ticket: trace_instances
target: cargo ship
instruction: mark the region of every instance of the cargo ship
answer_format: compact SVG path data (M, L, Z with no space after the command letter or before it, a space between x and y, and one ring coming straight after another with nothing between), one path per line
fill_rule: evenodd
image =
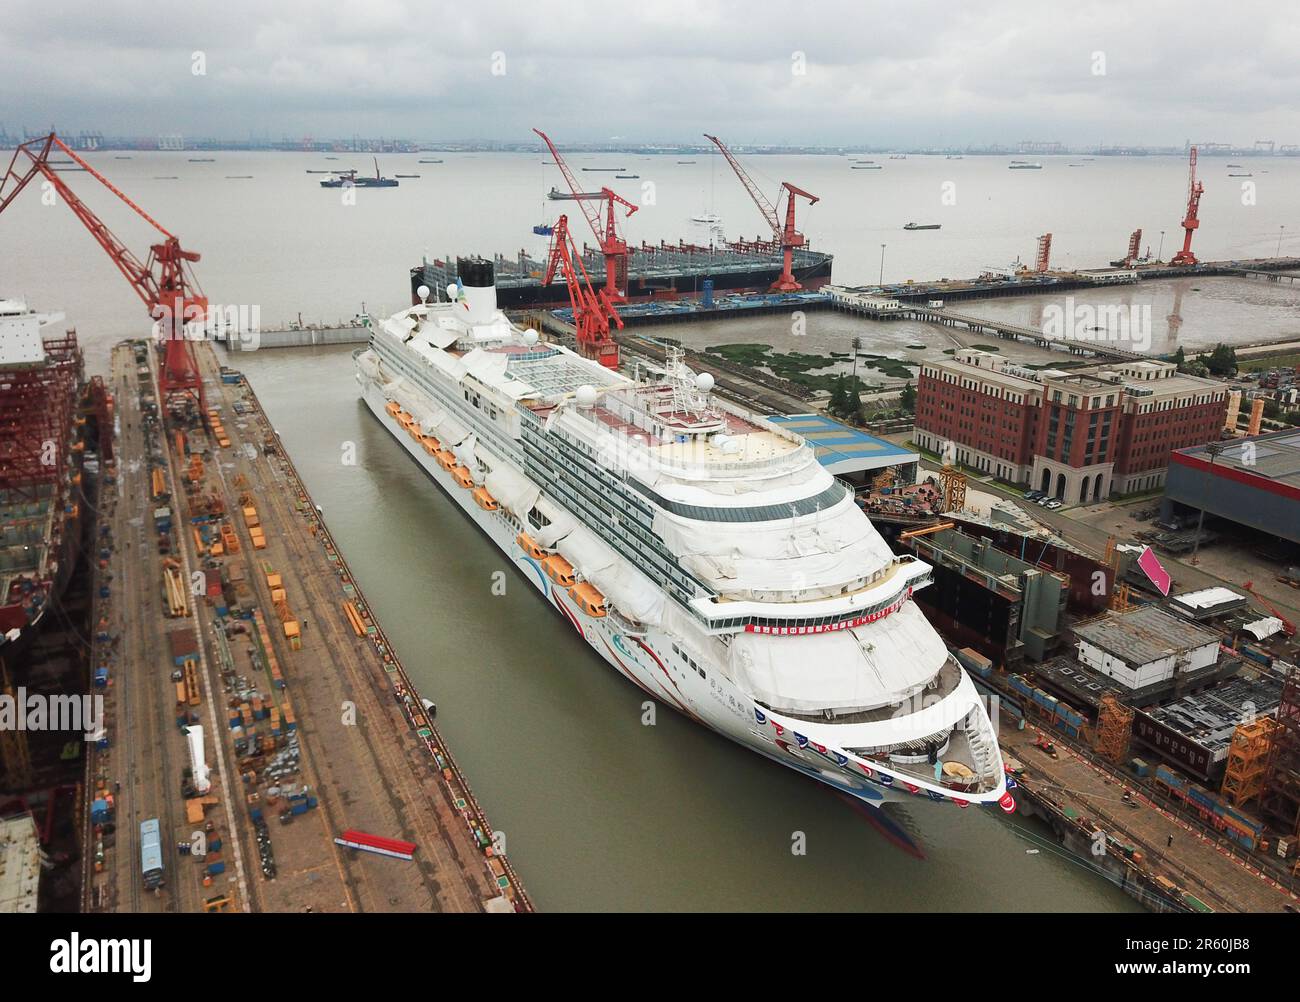
M1014 806L991 721L972 681L919 610L913 595L932 581L931 566L909 555L895 556L855 500L854 491L820 464L809 441L715 395L712 375L690 371L677 348L668 350L665 366L630 378L515 325L498 306L492 262L462 259L444 297L419 289L421 302L375 325L369 345L353 353L361 399L381 425L536 591L597 657L650 698L748 749L875 808L894 801ZM584 664L564 664L563 671L587 671Z
M735 241L703 246L686 242L632 245L630 249L626 295L629 301L673 300L702 295L707 280L715 293L766 292L782 272L782 249L770 241ZM547 286L542 284L547 264L521 250L515 258L494 257L497 303L505 309L558 308L570 305L566 284L558 280ZM793 276L805 289L815 290L831 282L833 256L804 247L793 250ZM416 292L421 285L439 290L456 281L456 256L427 260L409 272L412 305L420 302ZM604 283L605 260L598 250L584 246L582 260L594 287Z
M35 313L19 300L0 299L0 657L11 666L22 657L59 603L82 550L85 500L81 489L85 444L80 435L85 423L78 413L84 389L82 353L73 330L55 334L46 330L62 319L60 315Z

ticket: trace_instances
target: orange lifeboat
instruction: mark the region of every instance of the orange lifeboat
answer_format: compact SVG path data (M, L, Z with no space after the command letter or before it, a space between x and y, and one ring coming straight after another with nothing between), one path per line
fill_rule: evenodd
M445 449L441 449L434 452L434 457L438 463L444 470L451 471L456 464L456 458L450 450Z
M516 542L525 553L534 560L542 561L546 558L547 552L542 548L527 533L521 532L516 536Z
M584 613L593 618L601 618L607 615L606 599L604 595L590 583L584 581L576 584L569 590L569 594Z
M474 486L472 476L469 468L462 465L459 465L452 468L450 472L458 485L463 488L468 489Z
M400 411L400 405L395 401L390 401L385 406L385 410L391 417L396 417Z
M542 560L542 568L547 577L560 586L566 588L572 588L576 583L574 568L565 558L558 554L549 554Z
M500 506L498 501L489 493L485 487L480 486L475 488L472 492L473 499L480 508L486 511L493 511L498 510Z
M425 435L420 437L421 444L427 454L434 456L442 448L440 443L434 436Z

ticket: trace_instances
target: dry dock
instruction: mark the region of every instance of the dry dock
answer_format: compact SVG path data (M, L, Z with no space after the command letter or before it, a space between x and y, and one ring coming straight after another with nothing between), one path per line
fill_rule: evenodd
M114 794L115 823L91 828L92 852L106 841L87 894L87 907L104 910L383 911L529 911L533 907L508 860L493 849L493 831L423 706L246 382L231 372L223 375L210 344L196 344L212 430L163 431L156 417L156 354L142 345L120 345L114 350L112 382L120 418L118 477L101 551L100 579L111 583L101 608L100 634L114 666L107 711L110 742L90 757L91 786ZM160 822L165 881L158 891L143 888L138 825L155 816ZM202 724L211 791L182 791L190 755L182 724ZM414 844L411 861L340 847L334 840L350 829ZM179 850L197 832L204 832L208 851L202 858Z

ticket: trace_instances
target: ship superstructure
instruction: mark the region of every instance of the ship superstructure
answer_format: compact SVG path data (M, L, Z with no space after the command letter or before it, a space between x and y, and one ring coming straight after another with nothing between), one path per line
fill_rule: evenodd
M83 361L74 332L47 333L63 317L36 313L20 301L0 298L0 651L11 664L35 636L48 609L58 600L73 570L81 525L81 445L77 430L77 406L82 385Z
M491 261L460 262L461 281L446 290L450 302L423 302L376 325L370 344L354 354L363 398L381 422L603 659L650 696L748 747L871 804L914 796L968 803L998 802L1013 810L991 722L972 683L911 599L931 578L928 564L891 552L854 500L852 490L827 472L801 437L714 396L712 376L693 373L670 351L665 370L622 375L515 326L498 310Z

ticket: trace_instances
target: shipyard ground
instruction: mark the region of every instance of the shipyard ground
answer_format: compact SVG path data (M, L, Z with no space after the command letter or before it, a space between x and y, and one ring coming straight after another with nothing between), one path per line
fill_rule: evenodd
M365 607L334 544L245 382L223 382L212 346L197 344L210 409L220 415L229 444L209 449L199 492L182 488L187 471L172 440L148 442L141 390L153 391L156 358L150 350L146 384L130 344L113 352L112 383L120 418L117 494L106 506L110 555L102 573L113 582L106 629L120 654L108 709L112 745L91 764L104 789L117 789L115 833L90 879L85 908L124 911L444 911L525 910L531 906L505 860L486 850L482 815L453 763L443 773L429 749L451 758L431 725L418 731L394 689L406 678L394 654L385 651L377 626L360 635L344 611L344 601ZM165 460L174 524L172 557L183 561L186 581L201 581L203 567L240 568L251 593L244 604L258 609L286 687L279 689L268 674L253 621L221 617L200 586L186 616L171 618L163 595L163 565L152 520L151 454ZM302 814L292 814L235 750L229 718L250 686L296 725L299 770L280 782L306 785L318 803ZM199 823L188 817L180 785L189 754L180 728L168 634L179 628L197 631L202 721L213 784ZM198 496L219 497L240 545L217 558L197 550L191 506ZM151 816L160 818L166 883L158 892L142 889L138 824ZM411 842L417 846L411 862L342 848L333 839L349 828ZM200 861L176 848L207 825L223 842L224 873L205 874L213 854ZM271 569L281 577L282 598L301 630L298 644L287 636L266 579ZM261 864L253 810L260 809L275 858L270 878ZM243 500L255 505L266 538L258 550L241 514ZM207 437L194 430L190 444Z

